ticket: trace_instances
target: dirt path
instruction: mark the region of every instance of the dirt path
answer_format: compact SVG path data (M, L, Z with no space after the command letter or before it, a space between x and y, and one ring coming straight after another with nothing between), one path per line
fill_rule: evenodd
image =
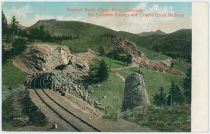
M116 71L115 75L120 78L123 82L125 82L125 78L117 72Z

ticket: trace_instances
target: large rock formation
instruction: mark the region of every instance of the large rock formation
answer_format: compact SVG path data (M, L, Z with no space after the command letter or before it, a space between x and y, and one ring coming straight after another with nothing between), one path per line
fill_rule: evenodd
M133 43L132 43L125 39L120 37L116 37L113 42L113 47L112 49L113 53L122 54L132 55L133 57L138 56L139 56L138 51L137 53L136 45Z
M114 39L112 51L109 53L114 54L120 56L127 55L131 55L132 57L132 63L137 66L142 67L149 69L154 70L161 72L167 72L173 74L179 75L183 75L183 73L182 72L171 67L172 58L169 57L169 58L161 60L152 60L146 57L145 54L137 50L137 48L135 44L130 42L129 41L125 39L120 37L117 37Z
M64 46L57 45L39 44L34 44L30 46L29 46L26 51L20 56L16 59L14 64L26 71L24 72L32 73L42 71L46 71L61 70L68 73L71 73L72 75L80 77L80 76L84 76L85 74L89 69L87 62L77 57L71 53L70 52L68 47Z
M150 102L147 94L145 85L143 76L141 74L133 73L126 77L124 92L124 97L122 105L122 111L127 111L125 110L131 109L137 106L149 106L150 104Z
M25 62L24 60L25 65L30 65L34 70L43 71L48 70L52 70L56 68L58 66L64 64L64 65L68 64L68 63L71 58L71 54L68 48L69 47L63 46L54 46L46 44L33 44L35 45L31 45L26 51L23 56L25 60Z

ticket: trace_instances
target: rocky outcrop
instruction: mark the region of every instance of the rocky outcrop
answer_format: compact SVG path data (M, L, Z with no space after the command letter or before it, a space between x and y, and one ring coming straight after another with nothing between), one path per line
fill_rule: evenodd
M72 56L68 48L69 47L63 46L53 46L46 44L34 44L29 47L23 55L24 60L24 64L29 67L29 66L35 70L40 71L51 70L55 69L56 66L64 64L65 65L67 65Z
M71 73L72 75L80 77L86 75L87 71L89 70L88 63L82 59L79 58L70 52L69 48L65 46L56 45L40 44L32 44L32 45L28 47L26 51L22 55L18 57L14 63L15 63L19 66L21 66L21 69L25 68L26 72L35 73L33 72L46 71L61 70L65 72Z
M171 67L172 58L169 57L169 58L161 60L152 60L148 58L147 58L145 54L137 50L136 45L133 43L132 43L125 39L120 37L117 37L114 39L112 51L110 52L111 54L120 55L131 55L132 57L132 63L140 67L143 67L148 69L155 70L161 72L166 72L177 75L183 75L184 73Z
M127 111L125 110L131 109L138 106L149 106L150 104L150 102L147 93L145 85L143 76L141 74L133 73L129 75L126 78L124 92L124 97L122 105L122 111Z
M116 37L113 42L113 47L112 49L113 53L121 54L124 53L122 54L132 55L134 57L139 55L137 51L136 46L134 43L131 43L125 39L120 37Z

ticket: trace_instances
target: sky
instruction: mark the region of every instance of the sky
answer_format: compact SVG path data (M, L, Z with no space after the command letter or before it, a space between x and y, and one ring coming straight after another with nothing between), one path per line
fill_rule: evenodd
M12 15L16 17L20 24L28 27L34 24L39 20L50 19L54 19L68 21L81 21L99 25L118 31L125 31L133 33L137 33L161 30L167 33L173 32L180 29L185 28L191 28L192 5L191 2L161 2L157 3L153 2L149 2L145 3L141 2L4 2L2 8L5 15L8 21L11 22ZM88 16L88 13L101 14L129 14L135 14L136 12L128 12L127 9L137 10L143 12L137 12L138 16L127 16L129 17L121 16ZM169 16L165 17L160 17L160 15L169 14L179 14L178 18ZM94 9L94 12L88 12L84 9ZM114 13L112 9L119 9L123 12L114 11ZM152 17L148 14L154 14L159 16ZM80 11L75 12L71 11L76 9L80 9Z

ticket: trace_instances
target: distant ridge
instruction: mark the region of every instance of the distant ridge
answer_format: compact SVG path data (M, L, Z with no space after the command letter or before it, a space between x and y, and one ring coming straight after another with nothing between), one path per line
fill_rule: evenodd
M166 34L166 33L160 30L156 30L158 31L145 32L140 33L137 35L141 36L145 36L156 35L162 35Z

